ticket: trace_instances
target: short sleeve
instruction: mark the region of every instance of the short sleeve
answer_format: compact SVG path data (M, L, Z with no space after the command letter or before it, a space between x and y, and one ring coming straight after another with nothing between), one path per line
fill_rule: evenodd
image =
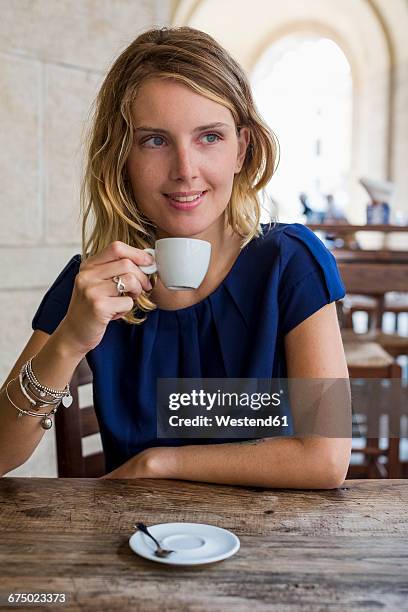
M319 238L308 228L300 224L291 224L286 226L282 233L280 271L279 296L279 306L282 330L284 335L325 305L344 297L345 291L334 257Z
M47 291L44 296L36 312L32 321L32 330L39 329L51 335L55 330L65 316L71 299L75 278L79 270L81 259L81 255L75 255L70 260Z

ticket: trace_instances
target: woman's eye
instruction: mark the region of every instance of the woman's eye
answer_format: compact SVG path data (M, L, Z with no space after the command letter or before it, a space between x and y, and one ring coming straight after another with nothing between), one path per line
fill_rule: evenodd
M141 142L141 146L145 146L148 148L161 148L164 141L163 137L158 135L154 135L156 136L151 136ZM221 136L215 133L203 134L202 138L206 138L208 144L213 144L221 140Z
M163 142L165 140L160 136L152 136L148 138L141 143L143 146L152 141L153 145L151 148L156 148L160 146L161 144L160 140L161 141Z
M222 138L217 134L213 133L209 133L202 136L205 138L210 138L209 143L212 144L219 141Z

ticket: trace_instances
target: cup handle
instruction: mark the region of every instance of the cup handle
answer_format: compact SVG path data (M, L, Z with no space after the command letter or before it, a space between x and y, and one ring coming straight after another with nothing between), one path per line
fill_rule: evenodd
M157 268L156 259L152 264L145 266L139 266L140 269L146 274L151 274L157 272ZM145 248L144 251L148 253L155 259L155 250L152 248Z

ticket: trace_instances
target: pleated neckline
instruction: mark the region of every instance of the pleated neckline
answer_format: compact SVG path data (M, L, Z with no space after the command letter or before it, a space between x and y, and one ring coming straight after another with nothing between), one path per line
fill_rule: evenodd
M168 309L157 307L154 312L165 313L183 313L192 310L196 309L203 305L209 301L217 295L228 280L230 279L241 260L245 252L247 252L249 246L253 244L253 243L256 238L253 238L245 247L241 249L233 264L226 275L215 289L201 300L195 303L185 307L174 309Z

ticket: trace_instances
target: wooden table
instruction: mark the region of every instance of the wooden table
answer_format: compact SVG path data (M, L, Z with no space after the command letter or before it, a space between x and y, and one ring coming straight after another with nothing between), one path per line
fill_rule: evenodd
M4 595L13 592L66 593L68 603L42 609L84 610L197 611L336 610L408 610L408 480L351 480L335 490L270 490L247 487L233 487L165 480L120 480L9 478L0 479L0 592ZM127 545L136 520L152 524L160 522L202 522L230 529L239 536L242 546L236 555L222 562L199 567L179 568L154 563L135 555Z

